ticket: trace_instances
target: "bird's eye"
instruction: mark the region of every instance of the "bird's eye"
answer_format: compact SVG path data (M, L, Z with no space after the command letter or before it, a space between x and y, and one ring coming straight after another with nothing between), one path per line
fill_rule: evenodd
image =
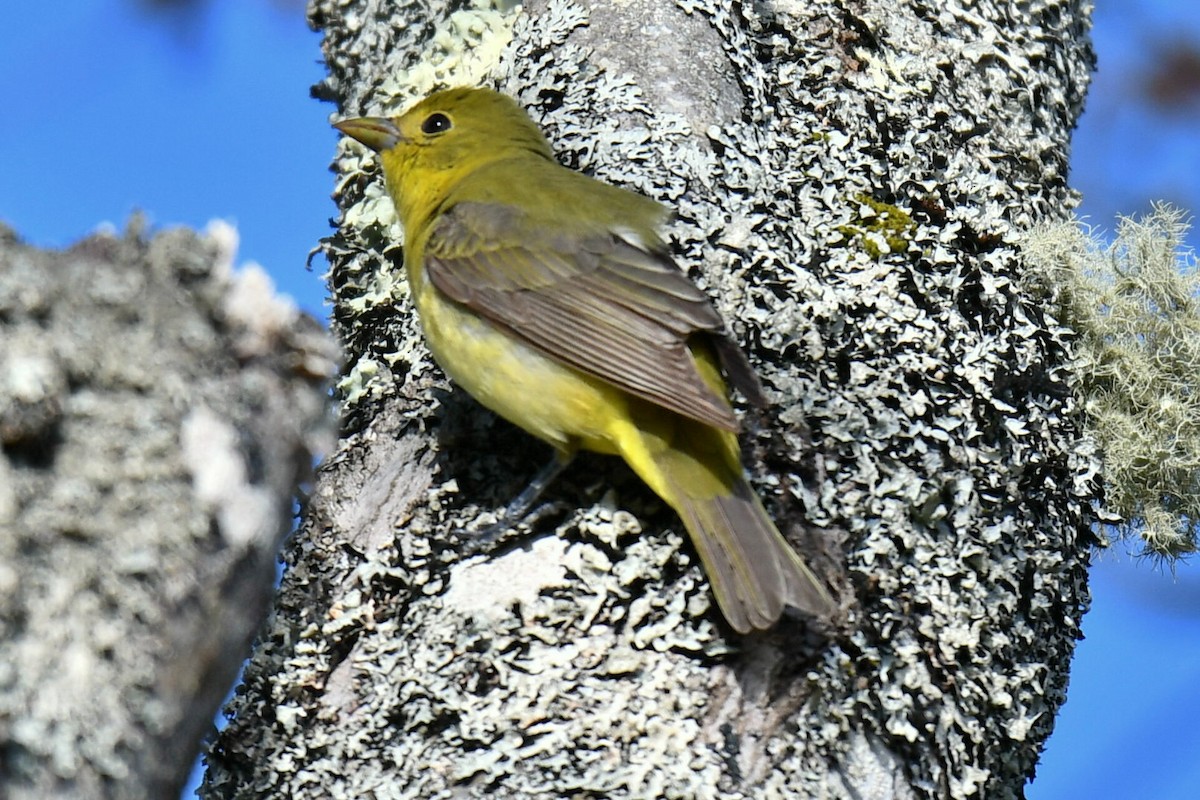
M435 112L427 117L422 123L421 128L422 132L428 135L438 134L449 130L452 126L452 122L448 116L440 112Z

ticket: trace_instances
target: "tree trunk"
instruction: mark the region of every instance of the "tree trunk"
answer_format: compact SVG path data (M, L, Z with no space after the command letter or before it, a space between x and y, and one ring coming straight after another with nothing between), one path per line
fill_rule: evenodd
M275 296L260 270L231 275L232 240L220 230L204 238L179 228L147 240L135 229L120 238L99 233L62 252L42 252L23 245L6 229L0 238L0 797L11 800L177 798L216 712L271 604L278 544L290 529L296 483L308 474L318 440L328 437L326 385L333 368L332 345L318 324Z
M745 421L748 464L772 515L842 595L846 619L822 641L791 621L766 634L739 638L723 625L679 522L615 459L587 458L552 489L550 511L533 522L526 544L463 560L455 544L491 520L550 453L449 386L422 344L401 268L400 233L370 156L343 143L336 165L341 227L327 242L336 331L349 352L343 387L347 432L338 456L325 465L301 531L289 545L281 597L210 758L207 797L878 797L1020 797L1061 704L1084 608L1097 462L1080 429L1065 331L1015 244L1018 232L1039 221L1064 219L1076 199L1066 185L1067 148L1092 65L1086 1L1011 3L884 1L532 3L515 10L464 9L462 2L312 2L309 15L322 29L330 76L317 90L345 115L398 113L415 98L444 85L489 83L515 96L543 126L564 163L662 200L679 212L669 231L678 260L711 294L763 377L774 407Z

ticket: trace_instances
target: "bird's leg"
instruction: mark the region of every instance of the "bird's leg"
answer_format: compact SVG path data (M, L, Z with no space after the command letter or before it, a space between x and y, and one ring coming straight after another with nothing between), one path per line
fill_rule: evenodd
M526 515L548 486L570 465L574 458L574 453L562 453L556 452L553 458L538 471L527 486L509 503L504 512L501 522L511 524L515 524Z
M515 527L524 520L545 490L570 464L574 458L574 452L557 451L552 459L538 471L530 482L505 508L499 520L480 533L472 536L469 550L477 551L492 543L505 532ZM536 519L549 505L534 510L533 514Z

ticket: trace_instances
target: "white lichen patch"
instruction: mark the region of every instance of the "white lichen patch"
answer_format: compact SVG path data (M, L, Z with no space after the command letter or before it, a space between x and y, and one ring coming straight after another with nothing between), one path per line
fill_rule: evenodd
M566 542L562 539L546 537L538 540L529 550L517 550L497 557L473 559L455 565L450 572L448 589L443 598L444 603L454 608L466 618L488 617L494 614L509 615L513 606L532 605L542 591L563 585L567 569L578 571L580 558L576 552L568 559Z
M190 473L197 498L206 511L217 518L219 531L229 545L241 549L248 549L275 535L276 501L270 494L250 481L237 431L206 406L197 406L182 420L180 436L180 454L185 467Z

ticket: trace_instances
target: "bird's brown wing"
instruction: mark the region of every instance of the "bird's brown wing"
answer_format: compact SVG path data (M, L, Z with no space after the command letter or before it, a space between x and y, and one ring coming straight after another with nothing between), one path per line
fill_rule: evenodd
M723 322L704 293L683 274L664 252L651 252L612 231L580 234L533 230L518 209L499 204L462 202L443 214L431 229L423 254L431 283L444 294L554 358L670 410L726 430L737 430L737 421L721 388L711 386L702 378L689 345L700 344L691 338L700 333L716 352L731 382L753 402L762 403L762 389L742 351L725 335Z

